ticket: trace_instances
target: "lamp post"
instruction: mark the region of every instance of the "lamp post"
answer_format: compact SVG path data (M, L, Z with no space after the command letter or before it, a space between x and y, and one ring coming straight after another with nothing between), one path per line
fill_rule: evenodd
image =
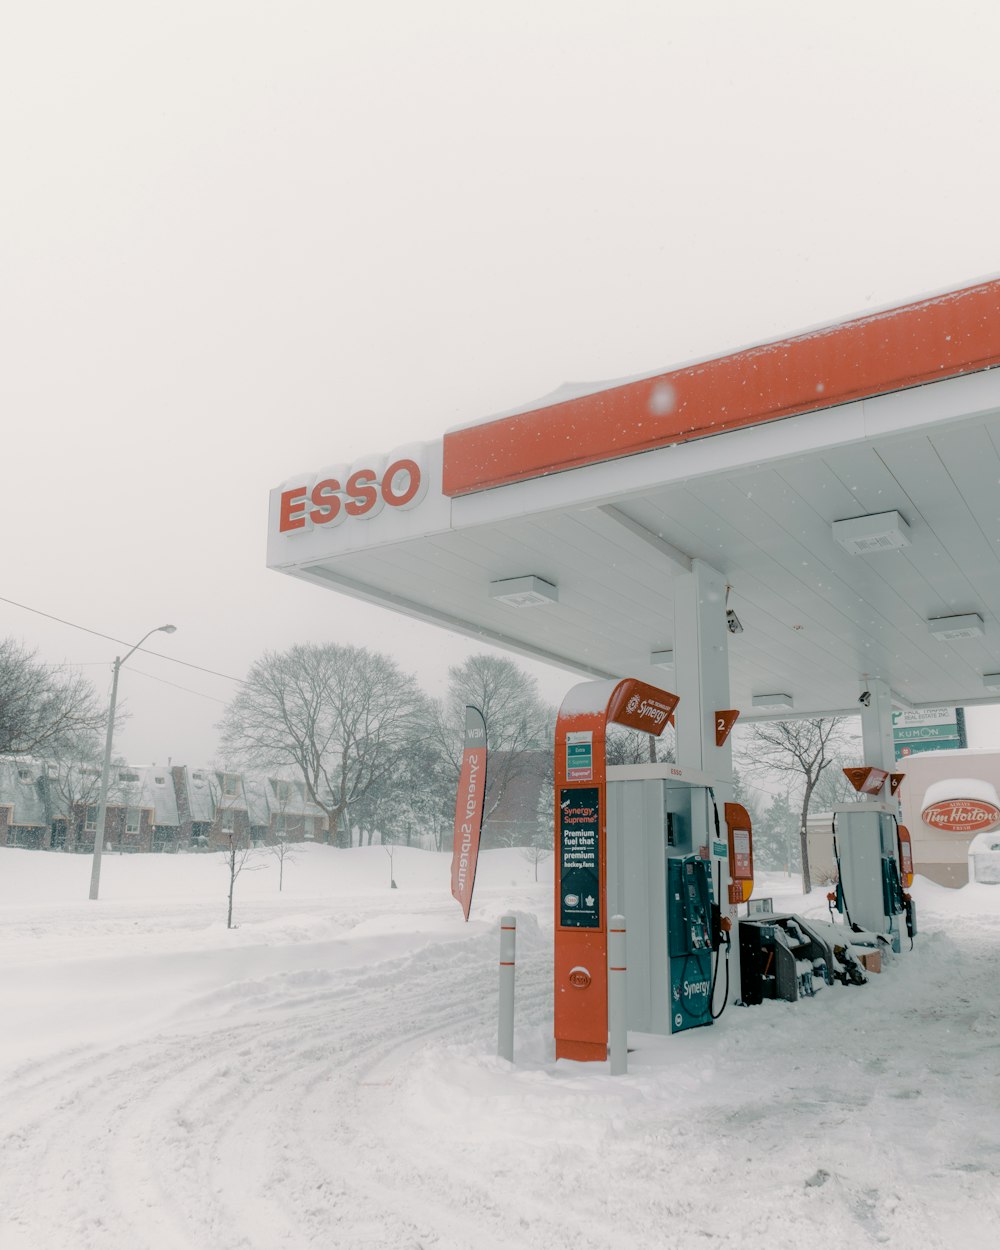
M131 649L123 658L117 656L114 662L112 686L108 716L105 747L102 770L89 898L97 901L99 894L101 859L104 839L109 781L118 680L120 669L137 649L155 632L173 633L177 629L173 624L167 624L148 631Z

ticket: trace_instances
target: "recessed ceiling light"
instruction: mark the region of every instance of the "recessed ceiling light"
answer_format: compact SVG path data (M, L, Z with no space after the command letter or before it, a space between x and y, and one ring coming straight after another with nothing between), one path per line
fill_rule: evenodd
M983 681L984 687L989 691L995 693L1000 692L1000 673L984 674Z
M540 606L545 604L558 602L558 589L556 585L534 575L523 576L490 582L490 595L499 601L517 608Z
M831 528L834 539L852 554L865 555L897 549L910 544L910 527L897 511L892 511L832 522Z
M655 667L666 669L674 669L674 654L673 650L655 650L650 653L650 664Z
M976 613L967 614L940 618L935 618L928 621L928 625L931 635L937 639L947 641L984 635L984 627L982 617Z
M775 693L771 694L752 695L752 706L764 708L769 707L782 707L789 708L793 707L793 698L791 694L785 693Z

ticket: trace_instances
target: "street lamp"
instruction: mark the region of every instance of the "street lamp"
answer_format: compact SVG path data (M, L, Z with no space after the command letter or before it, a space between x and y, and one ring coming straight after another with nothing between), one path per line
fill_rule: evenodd
M123 658L116 657L113 670L113 678L107 725L105 749L102 769L100 791L89 898L93 900L98 899L99 891L101 860L104 838L107 807L107 802L118 680L120 669L137 649L155 632L175 633L176 626L169 624L151 629L131 649Z

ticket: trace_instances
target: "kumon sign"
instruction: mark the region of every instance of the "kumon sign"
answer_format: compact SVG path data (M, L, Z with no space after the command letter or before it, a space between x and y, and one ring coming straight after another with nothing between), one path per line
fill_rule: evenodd
M961 798L953 798L933 803L923 809L921 819L927 826L948 832L961 833L988 832L1000 827L1000 808L987 801Z

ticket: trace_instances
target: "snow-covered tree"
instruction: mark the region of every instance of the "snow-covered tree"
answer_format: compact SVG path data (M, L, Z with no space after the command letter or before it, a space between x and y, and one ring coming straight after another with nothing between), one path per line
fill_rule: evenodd
M305 644L281 653L266 652L252 667L241 690L226 711L222 726L226 754L267 770L291 766L303 780L309 799L327 814L331 841L348 846L351 836L344 817L391 776L400 748L417 726L427 723L427 702L413 681L388 657L364 648L335 644Z
M745 767L783 775L798 792L800 799L797 822L803 886L803 893L811 892L808 855L807 818L813 794L824 773L834 765L846 749L848 719L842 718L808 718L784 721L758 721L745 726L737 739L739 752Z
M536 770L540 752L551 752L554 716L540 698L536 680L508 659L481 653L449 669L449 684L446 698L435 706L434 741L450 766L452 788L459 775L462 761L466 705L476 706L482 713L486 724L488 750L487 787L484 808L484 823L496 811L512 783L518 778Z
M0 755L64 756L82 739L100 732L106 723L106 712L91 682L69 667L56 668L37 662L35 653L12 638L0 639Z

